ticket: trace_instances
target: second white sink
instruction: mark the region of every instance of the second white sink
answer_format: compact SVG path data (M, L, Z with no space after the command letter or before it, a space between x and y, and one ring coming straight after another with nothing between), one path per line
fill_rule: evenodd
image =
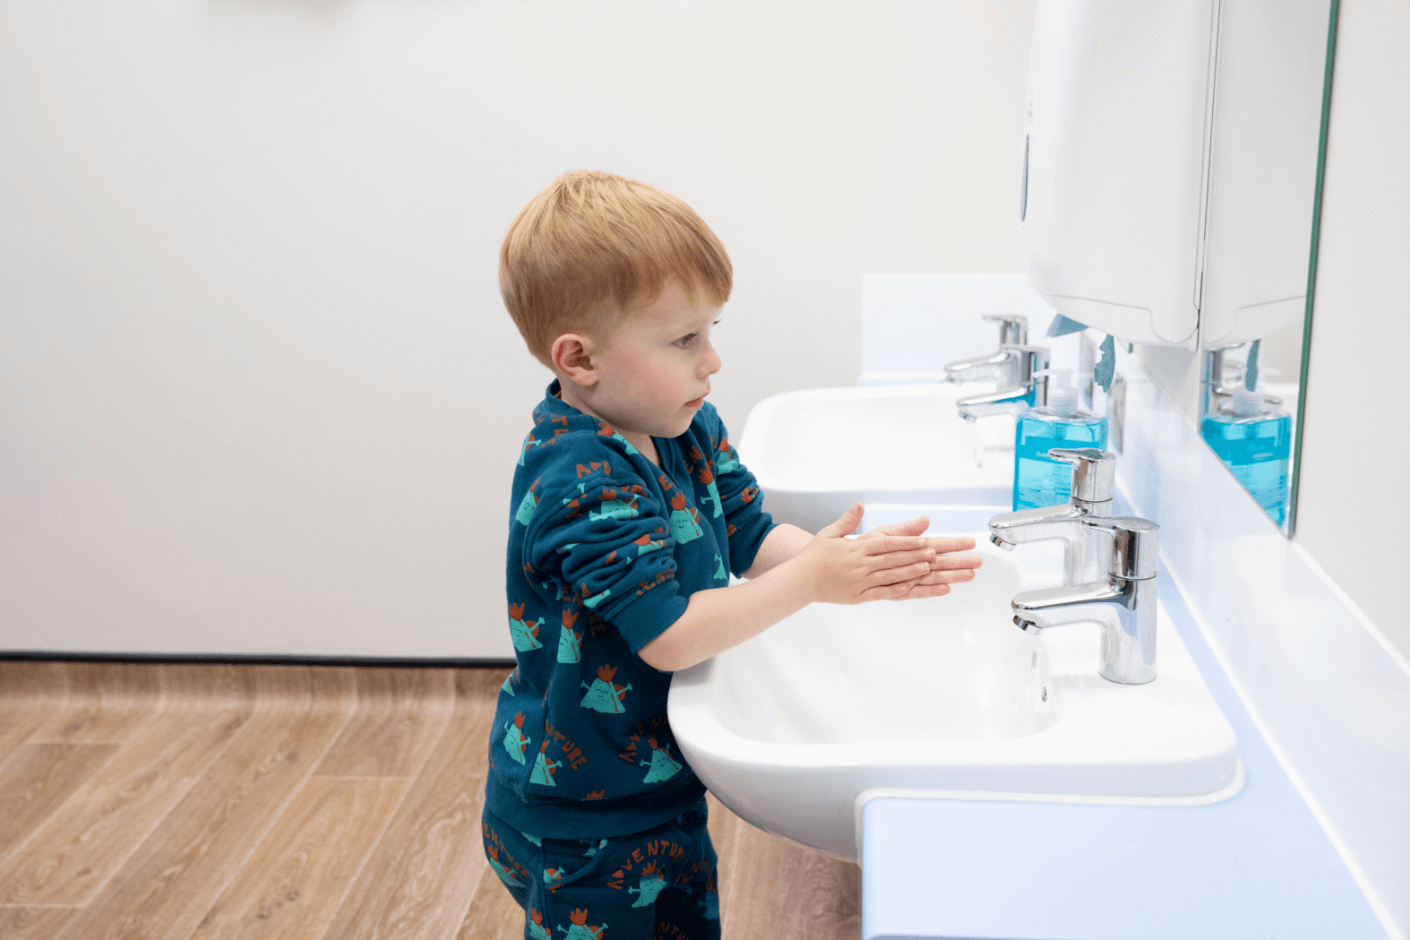
M814 531L830 523L858 499L870 503L916 503L1009 508L1012 499L1014 418L1000 415L969 424L958 416L957 401L966 396L992 391L992 384L973 383L965 385L935 384L906 386L825 388L784 393L762 400L751 412L736 446L765 495L766 507L775 518Z

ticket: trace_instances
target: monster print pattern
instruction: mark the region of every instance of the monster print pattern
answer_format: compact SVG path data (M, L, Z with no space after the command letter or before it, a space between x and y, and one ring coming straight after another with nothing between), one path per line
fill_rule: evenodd
M519 887L520 883L510 871L499 861L498 854L499 849L495 846L490 846L487 850L491 867L505 884L510 887Z
M561 663L575 663L580 661L581 651L582 632L575 632L572 628L579 616L578 611L568 610L562 614L562 625L557 654L557 661Z
M565 934L564 940L602 940L607 924L593 926L587 924L588 909L576 909L569 914L569 920L573 926L567 930L560 925L556 928Z
M717 552L715 556L717 564L717 568L713 576L714 580L721 581L728 581L728 573L725 568L722 556Z
M628 456L636 455L640 452L617 431L612 427L599 419L598 424L599 426L598 435L611 438L621 443L625 446L626 452Z
M542 922L543 916L541 912L536 909L531 908L529 912L530 919L527 926L534 940L552 940L552 933L544 927Z
M545 739L537 756L534 768L530 778L530 782L547 786L557 786L552 775L562 766L562 762L549 760L544 753L549 742Z
M715 475L722 475L732 472L740 467L736 452L730 446L727 438L723 438L720 442L715 463Z
M644 907L654 904L658 895L666 886L666 881L661 872L660 868L655 861L650 861L642 870L638 888L628 888L628 894L635 893L640 895L631 906L635 908Z
M614 685L612 681L617 671L617 666L603 665L596 670L597 678L589 687L586 682L579 684L588 689L581 702L581 707L607 714L619 714L625 712L624 700L626 692L633 688L630 683L625 686Z
M673 760L669 754L669 743L659 746L654 736L647 739L652 749L651 761L640 761L640 766L649 766L649 770L642 782L651 783L667 780L679 772L683 765Z
M515 519L518 523L527 527L531 520L538 503L538 499L533 493L540 480L536 479L526 493L517 511Z
M637 558L650 552L658 550L665 546L665 539L653 539L650 534L641 536L632 543L638 546ZM658 530L659 533L665 530Z
M513 687L513 681L517 673L517 669L508 674L501 687L501 691L512 697L516 696Z
M511 639L516 650L525 651L541 648L542 644L537 639L540 626L544 623L544 619L540 618L533 624L528 623L523 619L525 607L522 603L509 605Z
M589 509L589 520L613 519L622 520L636 518L638 514L639 495L635 493L620 492L613 488L603 488L598 509Z
M525 716L521 713L516 713L513 720L513 724L506 722L505 727L506 733L503 743L505 749L514 760L521 764L526 764L525 752L531 741L530 737L524 734L522 729Z
M723 514L723 508L721 498L714 480L714 476L708 464L701 468L698 474L698 479L707 486L708 494L703 501L714 504L713 518L720 518Z
M692 507L688 509L684 493L677 491L673 496L671 501L672 511L670 518L671 533L676 542L682 544L687 543L704 535L704 531L700 523L698 511Z

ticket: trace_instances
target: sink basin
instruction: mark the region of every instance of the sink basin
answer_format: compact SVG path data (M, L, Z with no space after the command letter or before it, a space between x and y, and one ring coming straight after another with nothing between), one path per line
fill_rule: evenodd
M752 409L736 445L765 495L767 509L776 519L814 531L832 522L856 500L871 503L916 503L1009 508L1012 494L1014 418L997 415L971 424L958 417L956 401L966 396L993 391L992 382L875 387L841 387L788 392L765 399Z
M855 812L875 791L994 798L996 794L1161 803L1211 802L1236 793L1243 779L1236 738L1163 610L1159 613L1157 679L1144 686L1122 686L1097 676L1099 637L1096 623L1057 627L1032 638L1013 626L1009 602L1017 591L1060 584L1061 548L1057 543L1031 544L1009 554L993 548L977 533L985 564L975 582L960 585L946 598L855 606L812 605L744 644L674 676L669 698L669 719L682 751L698 775L723 803L755 825L849 860L857 856ZM873 525L918 514L909 510L893 519L869 512Z

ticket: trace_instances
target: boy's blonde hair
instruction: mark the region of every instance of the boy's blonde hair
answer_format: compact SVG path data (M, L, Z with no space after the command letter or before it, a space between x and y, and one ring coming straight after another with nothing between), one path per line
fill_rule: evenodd
M553 340L567 332L580 331L601 334L611 330L633 307L654 302L672 280L694 296L702 290L718 305L726 303L732 288L732 266L722 244L700 217L681 199L643 183L608 173L580 171L562 174L522 210L510 226L500 252L499 282L504 303L534 356L549 366Z

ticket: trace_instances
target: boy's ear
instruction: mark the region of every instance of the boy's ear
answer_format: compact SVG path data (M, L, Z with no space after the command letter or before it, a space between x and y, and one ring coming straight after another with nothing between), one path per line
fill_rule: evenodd
M558 372L580 386L591 387L598 383L599 376L591 359L593 350L591 338L580 334L570 333L559 336L554 342L551 348L551 362Z

